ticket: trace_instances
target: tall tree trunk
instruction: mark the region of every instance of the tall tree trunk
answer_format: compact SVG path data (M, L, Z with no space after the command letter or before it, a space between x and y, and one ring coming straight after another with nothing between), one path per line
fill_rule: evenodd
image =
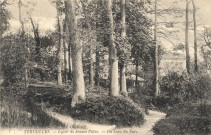
M40 54L41 56L40 51L40 40L38 28L39 27L35 28L34 22L33 24L33 19L30 17L31 22L34 33L34 38L36 42L36 46L35 50L36 54L36 62L40 62Z
M21 0L19 0L18 7L19 5L19 20L21 24L21 40L24 45L24 48L27 53L26 53L24 57L26 61L24 67L24 73L25 87L28 87L28 74L27 59L28 49L26 45L26 44L23 39L25 34L24 23L22 19L21 8L22 10L22 4Z
M159 96L160 92L159 82L159 78L158 74L159 76L158 71L158 51L157 36L157 7L158 3L157 5L157 0L155 0L155 20L154 33L155 47L155 70L154 68L155 72L155 96Z
M193 15L194 29L194 69L196 73L198 71L197 58L197 33L196 18L196 9L194 0L192 0L193 8Z
M94 60L93 62L94 55L91 49L89 52L90 61L89 64L90 62L89 69L89 83L92 88L94 85L94 65L93 67L94 63Z
M208 56L204 49L205 46L201 46L201 51L203 55L203 57L205 64L207 70L208 68Z
M63 33L64 37L63 35L63 41L64 55L64 83L67 84L68 78L68 67L69 69L68 64L68 44L67 35L67 31L66 18L64 21L63 29Z
M59 6L57 1L57 16L58 26L59 40L58 49L57 56L58 60L57 67L57 81L58 85L62 85L62 57L61 59L62 55L63 39L62 40L63 33L62 35L63 30L61 29L63 29L62 20L60 14L61 12L59 10Z
M110 93L108 93L112 96L119 96L118 81L118 61L117 52L114 42L114 37L113 33L114 33L113 23L112 6L112 0L107 0L106 3L107 5L107 9L109 21L109 56L110 72Z
M138 66L138 60L136 60L136 77L135 84L135 88L137 88L138 84L138 68L139 64Z
M68 40L68 64L69 68L67 69L69 69L68 74L68 79L71 80L72 80L72 65L71 52L71 44Z
M99 74L100 62L100 57L99 50L100 52L100 48L97 44L96 48L95 55L96 62L95 60L95 80L94 78L95 82L95 84L98 88L99 84L99 80L100 82L99 78ZM96 41L99 42L100 42L100 37L99 37L100 35L98 31L99 31L98 29L100 28L99 24L98 20L99 21L98 15L100 11L100 10L99 6L100 7L102 3L101 2L103 1L99 0L95 0L97 1L95 13L96 16L94 17L98 18L96 21L95 25L96 29Z
M188 37L189 33L188 35L189 27L189 15L188 17L189 11L189 2L190 1L186 0L186 23L185 38L185 43L186 57L186 67L188 75L190 72L190 61L189 48L189 44Z
M120 86L120 90L124 96L128 96L127 91L126 74L125 76L126 68L125 63L121 63L123 64L120 66L120 84L121 82Z
M120 90L123 94L123 95L127 96L127 89L126 78L125 74L126 70L125 65L126 67L125 61L123 61L121 62L120 71ZM124 21L126 21L125 17L126 19L125 6L125 0L121 0L121 25L122 23L121 32L121 36L123 40L125 39L126 35L126 22Z
M94 58L94 54L92 50L94 49L92 48L94 47L90 46L89 51L89 83L92 88L94 85L94 66L93 68L94 63L93 58ZM82 5L84 14L85 16L85 21L88 31L90 31L91 33L92 28L91 30L90 22L88 14L87 8L83 0L81 0Z
M76 0L65 0L65 4L66 8L67 16L68 27L70 31L70 39L72 44L71 45L72 66L73 80L73 88L74 92L73 94L71 106L74 107L77 103L84 102L86 97L85 94L85 89L84 78L82 60L82 45L79 39L79 35L77 27L77 20L75 10L75 4Z
M31 22L34 33L34 38L36 42L36 46L35 51L36 55L35 53L35 60L38 64L41 63L41 58L40 47L41 49L40 43L39 30L38 25L36 29L32 18L30 17ZM39 69L39 72L41 81L44 81L44 74L42 70L43 69Z
M95 69L96 67L95 72L95 85L98 86L99 86L99 80L100 82L99 77L99 71L100 63L100 59L99 48L100 47L96 46L96 50L95 55L96 59L96 63L95 67L96 65Z

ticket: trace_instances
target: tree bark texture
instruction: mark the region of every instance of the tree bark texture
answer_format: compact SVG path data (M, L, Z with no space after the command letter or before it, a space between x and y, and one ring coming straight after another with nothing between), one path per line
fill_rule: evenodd
M185 43L186 57L186 68L188 75L190 72L190 62L189 47L189 40L188 42L189 37L188 39L189 33L189 14L188 16L189 12L189 2L190 1L186 0L186 23L185 38Z
M34 33L34 38L36 42L36 48L35 49L36 55L35 59L38 64L41 60L41 58L40 54L41 56L40 51L40 39L39 35L38 26L36 29L32 18L30 18L32 26Z
M76 0L65 0L65 2L67 13L67 18L68 26L70 33L71 48L72 64L73 83L73 94L71 106L73 107L77 104L81 102L84 102L86 98L85 93L85 89L84 78L82 60L82 45L79 39L79 35L77 27L77 20L75 10L75 6Z
M123 95L127 96L127 86L125 72L126 72L125 61L123 61L121 62L120 71L120 91L121 91ZM121 29L121 36L122 40L124 40L126 36L126 20L125 5L125 0L121 0L121 26L122 24Z
M63 41L64 55L64 83L67 84L68 78L68 67L69 69L68 64L69 64L68 61L68 45L67 34L67 30L66 19L65 19L63 27Z
M26 45L26 44L23 39L25 34L24 23L22 19L22 13L21 15L22 6L22 2L23 1L19 0L18 7L19 5L19 20L21 24L21 40L24 45L25 52L26 52L25 56L24 56L26 61L24 67L24 75L25 87L28 87L28 72L27 59L28 49Z
M57 56L58 60L57 67L57 81L58 85L62 85L62 57L63 41L63 37L62 39L63 33L63 28L61 14L60 16L61 12L59 10L59 6L57 1L57 20L58 26L59 40L58 47Z
M100 48L97 44L96 48L95 55L96 62L95 60L95 80L94 78L95 82L95 84L98 88L99 84L99 80L100 82L99 78L99 74L100 60L100 56L99 52ZM98 19L95 24L96 30L96 41L99 42L100 42L100 38L99 37L100 35L98 31L99 27L99 24ZM100 11L99 11L100 9L99 8L101 5L102 4L100 0L95 0L97 1L95 13L96 16L94 17L98 18L98 15Z
M114 42L114 34L113 36L114 32L113 20L112 9L112 0L108 0L106 1L107 7L107 9L109 21L109 55L110 71L110 90L109 92L110 96L119 96L118 79L118 61L117 52Z
M68 40L68 66L69 66L68 70L69 68L68 73L68 80L72 80L72 64L71 51L71 44Z
M197 51L197 33L196 18L196 8L194 0L192 0L193 10L193 15L194 29L194 69L196 73L198 71L198 67L197 60L198 62L197 58L198 60Z
M92 88L94 85L94 69L93 65L94 67L94 62L93 60L94 56L93 52L93 48L94 47L90 46L89 51L89 83ZM89 17L86 5L85 5L84 1L81 1L84 14L85 18L85 22L88 30L89 31L93 30L91 29Z
M155 47L155 70L154 68L155 72L155 96L159 96L160 92L159 81L159 76L158 72L159 74L158 69L158 51L157 36L157 7L158 3L157 5L157 0L155 0L155 27L154 25L155 29L154 27L154 33Z
M95 51L96 56L95 54L96 59L95 72L95 85L98 86L99 86L100 81L99 78L99 71L100 63L100 59L99 48L100 47L96 46L96 53Z

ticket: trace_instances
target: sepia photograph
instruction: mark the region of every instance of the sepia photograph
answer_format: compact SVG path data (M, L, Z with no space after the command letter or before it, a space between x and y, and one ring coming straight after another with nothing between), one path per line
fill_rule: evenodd
M0 0L0 135L211 135L211 0Z

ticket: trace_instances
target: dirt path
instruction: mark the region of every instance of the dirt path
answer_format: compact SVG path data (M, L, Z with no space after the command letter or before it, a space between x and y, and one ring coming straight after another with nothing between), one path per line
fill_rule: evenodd
M80 134L81 135L86 134L90 134L90 133L98 135L100 134L103 135L107 134L114 135L122 135L120 134L129 135L153 135L153 133L151 130L154 124L159 120L164 117L165 117L165 114L160 112L154 111L149 110L149 115L146 115L145 118L146 120L143 126L139 127L123 128L115 128L115 126L109 125L103 125L90 123L85 121L75 120L73 119L69 116L62 115L58 113L54 112L50 110L46 110L49 115L57 119L66 125L68 130L69 130L68 133L71 133L76 135Z

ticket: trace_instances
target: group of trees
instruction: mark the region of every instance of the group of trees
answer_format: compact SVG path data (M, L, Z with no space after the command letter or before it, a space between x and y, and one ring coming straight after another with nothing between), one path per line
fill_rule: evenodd
M33 36L28 34L25 30L25 24L22 13L23 2L19 0L18 4L19 12L19 19L21 26L20 35L9 35L4 37L5 46L2 49L4 53L3 59L4 63L3 66L5 82L9 82L8 84L20 82L24 81L27 88L31 78L36 78L35 71L41 81L46 81L45 72L51 70L56 76L58 85L62 85L64 83L72 82L73 86L73 91L72 106L82 101L85 101L85 82L84 77L89 76L89 85L94 89L94 85L98 86L101 79L100 76L101 62L105 55L109 55L109 96L120 96L120 92L127 97L126 69L127 63L131 62L136 64L137 69L142 64L147 70L147 65L152 66L149 62L154 60L154 45L151 36L151 30L152 22L147 16L138 11L144 11L144 6L151 4L150 2L127 0L119 0L115 1L109 0L98 0L84 1L68 0L50 1L57 8L57 14L56 18L57 22L56 26L57 30L45 36L40 36L40 31L38 25L36 25L33 20L33 15L27 18L31 23L32 26ZM16 74L9 75L8 66L11 66ZM9 56L5 54L11 49L15 53ZM8 64L7 59L13 59L14 61ZM23 65L19 67L16 65L18 62ZM13 47L7 45L13 43ZM10 76L14 76L12 82ZM57 51L52 51L54 47ZM24 60L21 62L18 60Z
M134 46L131 44L129 44L127 37L127 29L133 28L134 26L137 28L133 23L132 27L129 25L126 27L127 18L126 20L127 11L131 11L132 7L126 6L125 0L116 1L109 0L105 1L96 1L98 2L93 1L87 2L81 1L82 9L83 9L85 30L94 31L98 34L98 29L104 30L103 37L100 37L100 35L96 34L96 40L99 40L104 46L108 47L109 61L109 96L119 96L121 90L122 94L127 96L126 75L125 76L126 71L125 67L129 56L127 56L131 54L126 52ZM67 20L66 22L68 26L71 46L72 65L73 85L74 93L72 102L72 106L75 106L76 103L80 102L79 100L85 101L85 91L82 58L82 44L79 39L81 34L77 22L76 13L76 9L77 1L66 1L64 2ZM93 63L93 50L89 49L89 59L90 64L89 69L89 79L90 85L93 85ZM99 14L95 11L100 9L91 9L94 11L87 11L88 8L94 5L98 7L102 7L101 16L97 15L93 15L89 14L93 12L96 14ZM127 4L138 4L131 1L127 1ZM143 3L138 3L141 4L135 8L141 9L141 6L143 6ZM119 70L120 71L120 91L119 89ZM136 17L141 14L134 11ZM96 65L99 65L97 59L96 57ZM91 20L97 20L100 22L94 22ZM138 18L137 21L140 21L144 16L142 18ZM128 22L135 20L128 20ZM138 30L135 34L139 33ZM95 55L97 56L98 51ZM103 38L104 41L101 41ZM94 70L98 70L97 68ZM97 46L94 47L97 48Z
M22 8L23 2L19 0L18 6L19 10L19 19L21 26L20 35L14 35L4 36L5 45L2 48L4 55L2 58L4 62L3 67L5 80L12 78L12 82L24 80L26 88L35 71L39 74L41 82L46 80L43 78L56 78L58 85L66 84L71 81L73 85L73 94L72 106L82 101L85 101L86 96L85 94L86 76L92 89L100 84L101 64L105 55L109 55L109 96L120 96L120 93L127 96L126 70L127 64L132 62L136 70L136 86L138 86L138 76L144 77L147 80L149 89L152 89L153 95L158 96L160 93L159 80L159 64L161 52L163 51L159 44L158 39L159 34L158 25L158 17L164 14L178 13L176 7L165 9L159 9L159 1L121 0L79 0L50 0L57 10L57 14L56 18L57 22L56 28L56 32L51 32L45 36L40 36L40 31L38 25L36 26L31 15L29 19L32 25L33 37L26 32L24 22L22 16ZM185 43L186 55L186 64L187 72L190 73L190 61L188 39L189 19L189 0L186 0L186 29ZM192 0L193 8L194 36L195 72L198 70L197 61L197 46L196 9L194 1ZM7 17L0 20L5 20L1 24L1 35L6 29L8 22L8 13L4 7L8 3L4 0L0 5L2 17ZM8 66L13 67L10 69L15 69L13 74L8 72ZM155 19L154 22L147 16L154 15ZM19 67L13 65L18 62L23 64ZM14 53L10 56L6 55L9 50ZM153 36L152 27L154 24L154 39ZM49 72L50 76L46 77L46 72ZM13 76L19 74L18 78ZM13 43L13 47L8 45ZM14 39L9 41L5 39ZM15 61L6 61L12 59ZM141 76L140 74L140 66L141 68Z

